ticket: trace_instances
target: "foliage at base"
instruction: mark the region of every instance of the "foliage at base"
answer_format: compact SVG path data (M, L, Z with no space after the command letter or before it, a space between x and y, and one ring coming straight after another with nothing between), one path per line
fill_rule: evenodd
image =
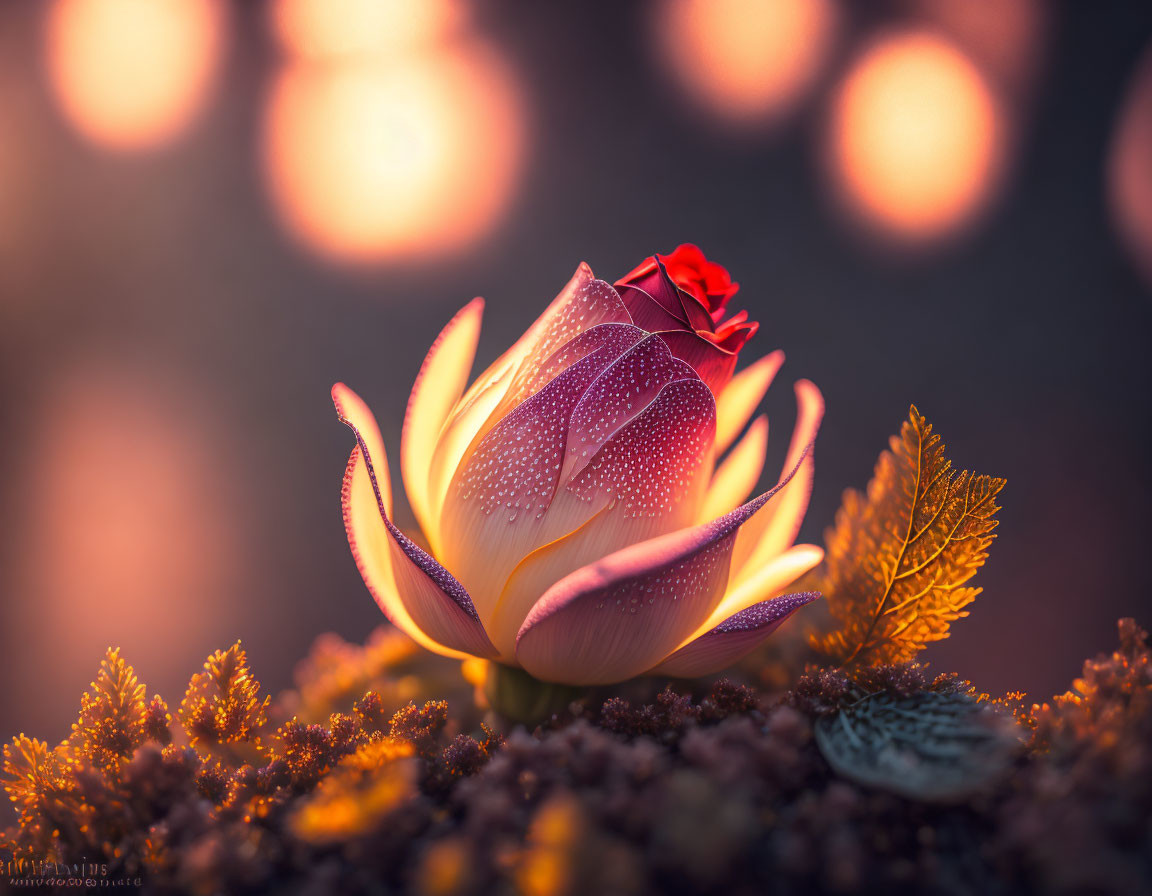
M371 648L339 647L328 638L305 666L301 688L269 704L238 645L214 655L194 680L174 723L160 697L145 700L145 689L117 652L110 650L69 738L57 748L21 735L4 749L4 784L17 809L18 823L5 834L6 861L106 864L109 875L137 876L150 892L489 894L828 892L1136 893L1152 888L1152 659L1145 632L1124 619L1117 651L1089 662L1071 691L1046 705L1014 708L1028 739L1017 751L992 751L1004 774L981 775L962 800L941 803L852 774L846 777L824 758L814 731L871 700L910 719L957 704L993 704L953 676L935 676L916 663L856 670L811 667L786 693L771 693L724 679L697 693L666 688L643 699L585 699L533 732L519 725L502 735L478 723L467 696L395 705L401 687L380 655L393 655L406 676L413 653L380 646L396 634L374 634ZM332 684L338 653L344 682L377 684L319 722L283 713L340 700L346 690ZM935 750L955 746L935 730Z

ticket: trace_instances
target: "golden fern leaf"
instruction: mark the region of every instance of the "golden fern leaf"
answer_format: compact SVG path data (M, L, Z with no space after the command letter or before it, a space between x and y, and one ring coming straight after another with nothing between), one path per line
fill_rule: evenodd
M968 614L965 608L982 590L966 584L984 562L996 526L997 498L1006 480L954 471L939 436L913 405L900 433L880 456L866 494L848 489L833 526L826 534L826 557L820 583L837 629L822 637L813 637L813 646L843 665L869 665L910 661L927 643L948 637L949 623Z
M270 697L260 698L260 686L248 666L245 652L238 641L226 651L217 651L206 660L203 671L193 676L178 712L179 719L194 746L201 742L216 745L255 741L258 731L265 723Z
M82 694L79 717L66 743L72 756L109 771L129 757L144 740L145 700L146 688L138 679L132 667L123 660L117 648L109 648L89 691Z

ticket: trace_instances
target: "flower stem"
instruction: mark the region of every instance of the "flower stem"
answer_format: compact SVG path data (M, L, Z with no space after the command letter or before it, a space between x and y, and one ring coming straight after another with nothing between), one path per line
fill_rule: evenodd
M582 689L573 686L541 681L532 677L523 670L492 662L488 666L484 687L484 692L493 710L510 721L530 725L535 725L566 709L571 702L583 693Z

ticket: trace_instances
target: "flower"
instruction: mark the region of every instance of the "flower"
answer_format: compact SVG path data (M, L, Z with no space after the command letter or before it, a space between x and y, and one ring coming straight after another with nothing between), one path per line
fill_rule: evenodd
M469 387L467 381L477 343L483 304L478 298L455 315L430 349L410 395L401 443L401 472L408 498L431 548L427 552L394 526L388 465L380 429L364 402L341 382L332 388L338 415L356 434L341 493L345 526L354 557L367 586L389 619L423 646L444 655L480 657L523 669L538 680L575 685L614 683L646 673L693 677L724 669L759 645L787 616L818 594L785 594L788 586L819 563L824 552L814 545L792 545L808 502L813 473L812 446L824 408L819 390L807 380L796 382L798 415L781 480L773 489L747 501L762 472L769 424L761 414L737 441L784 359L778 350L733 376L737 354L756 329L743 312L724 322L725 308L737 288L726 271L692 246L681 246L670 257L654 256L612 287L583 264L537 322Z
M732 377L739 351L758 329L758 324L747 320L747 311L741 311L724 322L727 303L739 288L724 267L707 259L699 248L690 244L683 244L667 257L652 256L615 284L635 324L651 332L659 333L674 356L688 362L717 395Z

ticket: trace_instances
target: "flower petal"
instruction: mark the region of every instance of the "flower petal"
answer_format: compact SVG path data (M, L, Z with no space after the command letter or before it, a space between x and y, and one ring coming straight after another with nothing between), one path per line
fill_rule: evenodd
M482 299L476 298L457 313L441 332L431 347L421 367L409 398L403 428L401 446L401 473L410 503L421 527L431 537L437 516L429 497L430 467L438 437L450 413L461 397L467 384L479 337L484 304Z
M665 340L674 356L690 364L715 395L719 394L731 378L738 356L736 351L727 350L694 331L660 331L659 335Z
M617 283L616 287L627 307L634 323L638 326L650 332L675 329L688 326L686 319L681 319L682 311L677 304L675 311L668 309L645 290L633 284Z
M800 380L795 385L798 413L784 467L786 474L800 464L775 499L743 528L733 554L732 579L737 585L791 545L798 534L810 497L814 473L813 445L824 413L823 398L818 388L810 381Z
M532 552L517 565L507 580L495 610L486 620L495 643L505 654L511 649L524 618L543 593L564 576L620 549L691 525L710 468L708 448L714 426L714 403L709 389L692 374L692 380L676 380L666 385L644 411L616 433L562 493L565 499L574 494L580 500L603 509L580 527Z
M580 399L572 413L560 482L563 486L589 465L603 446L630 422L644 413L666 385L676 379L697 378L689 366L673 357L665 342L654 334L643 338L602 371Z
M441 554L443 549L440 537L440 519L450 484L464 457L495 408L506 394L515 372L515 362L510 358L502 367L490 370L484 375L487 380L482 388L474 390L470 388L470 392L446 422L434 449L429 478L429 499L434 520L432 531L426 533L435 554Z
M726 593L702 624L685 640L684 645L703 635L726 619L756 604L780 595L791 588L802 576L819 565L824 555L823 549L814 545L803 544L794 546L764 563L751 575L738 582L731 579ZM750 519L745 528L752 524Z
M630 323L631 319L615 291L605 283L595 280L591 267L582 262L557 296L516 342L506 351L470 386L451 413L446 427L452 426L460 414L478 418L478 404L487 404L480 396L485 392L490 399L493 388L499 387L499 400L488 409L488 416L481 420L472 419L467 422L473 437L467 448L473 448L508 411L531 393L524 388L524 380L531 377L536 367L560 346L599 323L610 322Z
M604 684L625 680L652 668L679 646L706 619L723 594L727 581L732 547L741 526L773 497L780 486L716 520L629 546L572 573L553 585L533 606L517 636L516 659L531 674L543 680L574 684Z
M719 395L717 401L717 419L716 454L720 454L728 447L744 427L760 403L771 383L784 361L784 352L777 350L757 361L735 375Z
M659 282L650 289L654 294L661 290L671 293L672 298L679 301L690 329L712 332L713 322L705 297L693 295L675 281L669 272L664 259L659 255L654 255L661 276Z
M732 665L756 648L786 620L795 610L820 597L819 592L803 592L778 597L757 603L727 618L706 633L684 645L651 670L649 674L685 678L692 678L715 674Z
M565 368L555 359L561 349L570 344L579 336L597 326L611 323L632 325L632 319L615 289L604 281L591 278L591 272L585 264L581 270L587 271L588 280L581 277L581 271L529 331L531 338L508 393L493 417L499 419L518 404L537 392Z
M340 382L333 387L332 396L339 418L353 430L357 441L346 470L342 499L343 512L349 543L366 584L387 617L404 632L430 650L451 656L470 655L493 658L497 654L483 629L469 595L440 564L401 533L389 520L390 503L386 454L376 421L361 399Z
M677 287L668 277L666 269L655 256L651 256L614 284L632 314L636 324L652 332L663 327L648 326L662 320L670 323L669 329L689 328L689 320Z
M477 603L482 618L487 620L513 567L530 551L575 529L607 503L581 498L557 487L572 411L599 373L646 335L631 324L601 324L577 336L538 369L542 376L548 376L554 363L562 369L539 391L521 403L495 425L463 461L447 491L442 518L442 555L464 582Z
M660 516L679 508L689 516L693 513L710 467L709 447L715 438L715 404L710 390L698 379L677 379L664 386L656 399L633 421L608 442L586 467L568 483L567 490L587 501L621 503L628 514L636 516Z
M443 431L452 437L452 446L437 451L440 456L433 459L434 494L446 495L453 472L466 463L485 436L514 408L540 390L573 359L563 351L576 341L576 337L603 323L632 323L632 318L618 293L604 281L596 280L587 264L582 263L561 292L514 346L486 371L461 399ZM501 391L498 398L493 390L498 387ZM463 438L470 429L470 439ZM506 372L513 371L509 380Z
M790 473L771 490L718 519L632 545L569 574L550 588L532 607L517 636L516 659L528 672L544 680L576 684L599 684L625 680L651 668L689 640L717 624L702 627L725 595L733 549L745 523L771 504L772 499L785 490L801 466L806 450ZM680 380L667 388L683 385Z
M521 336L518 340L484 371L468 389L453 412L453 416L474 402L480 392L488 390L492 383L502 378L507 369L515 371L539 339L540 333L561 307L571 302L578 291L594 278L591 268L582 262L569 280L545 310Z
M505 656L514 655L517 634L531 608L550 587L569 574L628 545L642 542L682 527L662 518L628 516L619 507L603 509L575 530L531 552L513 570L488 621L487 628L494 642Z
M698 519L704 521L718 517L743 503L754 490L762 472L767 448L769 427L767 415L762 415L753 422L746 434L731 451L716 471L708 487Z

